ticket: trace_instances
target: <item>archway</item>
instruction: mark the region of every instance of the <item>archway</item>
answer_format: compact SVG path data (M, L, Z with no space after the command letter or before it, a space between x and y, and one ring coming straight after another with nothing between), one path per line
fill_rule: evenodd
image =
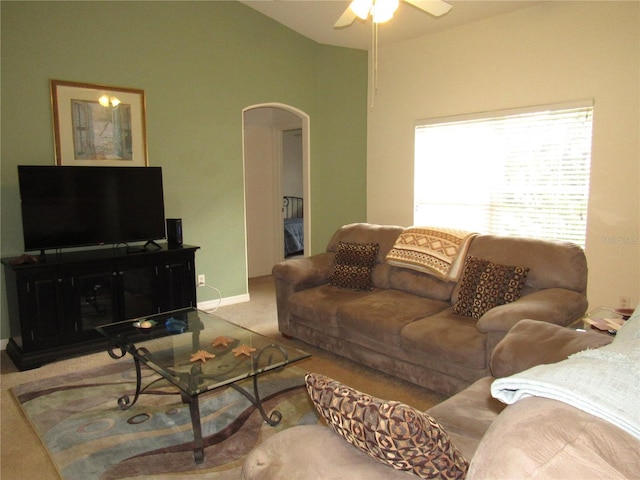
M277 103L266 103L248 106L243 110L243 146L246 248L247 254L247 278L270 274L272 266L285 258L284 237L283 196L288 193L285 189L283 142L286 142L285 133L299 129L301 136L301 163L300 174L303 220L304 254L308 255L311 249L310 180L310 120L308 115L302 111L288 105Z

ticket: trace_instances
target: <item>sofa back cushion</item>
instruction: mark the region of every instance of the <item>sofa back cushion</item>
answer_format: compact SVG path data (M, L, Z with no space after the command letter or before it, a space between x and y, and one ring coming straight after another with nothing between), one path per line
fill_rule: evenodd
M453 290L455 286L455 283L442 280L434 275L420 272L411 269L389 266L389 284L388 288L392 288L435 300L449 301Z
M399 235L404 231L404 227L397 226L379 225L364 223L356 223L346 225L342 227L334 233L327 246L326 251L330 253L337 253L339 242L362 244L379 244L379 249L376 264L372 274L373 286L380 288L389 288L389 278L390 266L385 263L385 259Z
M388 253L391 249L399 235L404 231L404 227L397 226L379 225L364 223L354 223L343 226L334 233L327 246L326 252L337 252L339 242L359 243L364 244L372 243L379 244L378 263L383 263Z
M529 268L525 284L521 292L521 296L546 288L563 288L586 294L587 276L587 264L584 252L579 246L568 242L560 242L518 237L511 237L492 235L479 235L471 241L467 254L499 264L520 266ZM337 252L339 242L370 244L379 244L379 250L376 265L373 272L373 285L378 288L392 288L435 299L449 301L453 304L457 302L460 289L460 283L445 282L432 275L392 266L386 263L386 257L405 227L364 223L353 223L342 227L334 233L327 246L326 251L333 254Z
M584 252L579 246L568 242L560 242L518 237L511 237L491 235L480 235L473 240L467 253L478 258L500 264L528 267L529 271L521 295L523 296L542 289L551 288L562 288L571 290L581 293L586 293L587 279L587 264ZM457 302L461 286L459 281L453 292L452 299L453 303Z
M393 288L417 295L438 300L449 301L455 284L441 280L435 276L409 269L392 266L386 262L386 257L400 235L405 231L405 227L397 226L380 225L364 223L355 223L344 226L335 232L328 244L326 251L333 253L337 252L339 242L366 243L378 243L379 249L377 264L373 272L373 285L378 288L388 289Z

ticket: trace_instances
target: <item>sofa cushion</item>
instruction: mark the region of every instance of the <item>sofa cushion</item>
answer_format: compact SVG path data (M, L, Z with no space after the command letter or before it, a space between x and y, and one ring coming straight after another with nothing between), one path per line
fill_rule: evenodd
M345 289L335 288L326 284L321 286L300 291L292 294L289 300L289 308L291 315L297 317L299 323L305 324L315 329L323 329L327 327L338 327L337 313L341 306L364 296L370 295L376 291L368 292Z
M469 255L466 260L457 302L454 306L454 313L478 319L486 312L494 307L515 301L519 298L529 270L527 267L504 265L498 264Z
M486 345L487 335L478 332L476 325L477 321L469 317L454 314L451 307L443 311L407 324L401 331L401 346L404 352L410 352L411 361L418 365L428 365L441 371L446 374L451 363L475 370L472 381L485 375L488 371L488 362ZM433 358L438 359L438 366L433 364Z
M372 273L375 266L377 257L379 250L379 245L371 243L366 244L345 242L339 241L335 261L329 284L334 287L364 291L369 291L373 289L372 280Z
M352 444L376 459L398 470L409 471L423 478L454 479L463 479L469 463L458 451L450 441L446 432L432 417L400 402L381 400L353 389L319 374L309 373L305 378L308 392L317 409L333 430Z
M419 296L444 301L450 302L455 283L442 280L432 275L427 275L414 270L387 265L390 269L388 277L389 282L387 288L391 288L404 291Z
M435 314L448 308L449 303L422 297L394 289L379 290L369 295L363 296L342 305L338 311L337 316L338 325L349 332L357 335L375 339L393 346L400 346L400 332L404 326L418 319Z

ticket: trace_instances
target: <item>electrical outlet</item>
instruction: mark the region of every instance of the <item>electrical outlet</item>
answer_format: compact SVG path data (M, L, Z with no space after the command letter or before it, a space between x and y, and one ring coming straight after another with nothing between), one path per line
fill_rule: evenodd
M620 307L623 308L629 308L630 306L630 297L628 296L621 296L620 299Z
M205 276L204 274L200 274L197 278L198 287L204 286L206 285Z

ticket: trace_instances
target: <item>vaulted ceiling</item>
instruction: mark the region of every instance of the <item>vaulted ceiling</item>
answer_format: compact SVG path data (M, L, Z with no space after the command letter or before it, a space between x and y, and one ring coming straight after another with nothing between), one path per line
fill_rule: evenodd
M350 4L350 0L238 0L269 17L307 37L320 43L366 50L371 48L372 27L370 18L367 22L357 19L350 27L336 28L332 26ZM508 0L445 0L453 7L448 13L438 18L432 16L402 1L392 20L379 26L379 45L393 43L452 28L534 5L540 1Z

